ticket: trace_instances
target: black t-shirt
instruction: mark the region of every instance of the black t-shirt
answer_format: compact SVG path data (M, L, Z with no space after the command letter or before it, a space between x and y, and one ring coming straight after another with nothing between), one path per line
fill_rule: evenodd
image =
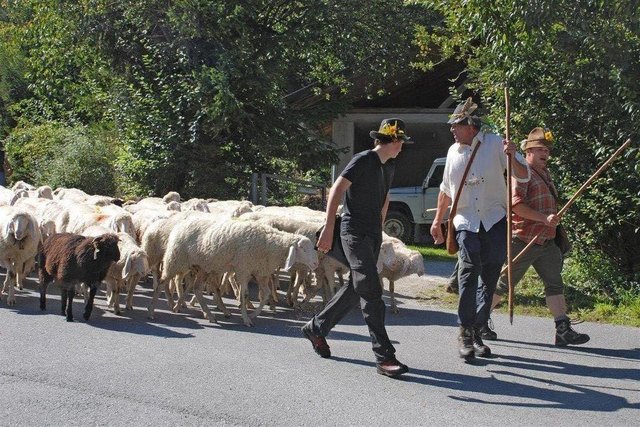
M343 218L342 222L352 229L364 232L371 231L380 231L382 227L381 216L383 206L394 175L395 163L392 158L383 164L375 150L366 150L355 155L340 175L349 180L352 184L346 192L343 209Z

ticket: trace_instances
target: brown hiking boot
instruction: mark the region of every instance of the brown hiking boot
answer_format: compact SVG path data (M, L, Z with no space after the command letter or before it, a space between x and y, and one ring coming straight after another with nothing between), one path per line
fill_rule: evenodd
M325 338L321 336L314 334L311 327L311 322L307 322L301 329L304 336L311 341L314 351L323 358L327 358L331 357L330 348Z
M571 322L568 318L558 322L560 323L556 326L555 345L558 346L577 345L587 343L591 338L586 334L582 334L575 331L571 326Z

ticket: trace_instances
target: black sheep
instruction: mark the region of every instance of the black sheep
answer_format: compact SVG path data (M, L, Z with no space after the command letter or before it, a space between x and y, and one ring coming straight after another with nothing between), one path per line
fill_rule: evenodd
M61 290L62 315L66 315L66 321L73 322L72 304L75 293L75 284L85 283L90 291L89 298L85 306L84 319L88 320L92 311L94 299L97 289L107 273L110 266L120 258L118 246L118 237L114 234L107 234L96 237L87 237L80 235L68 233L59 233L46 238L39 256L40 302L41 311L46 309L46 292L48 284L54 280L59 283Z

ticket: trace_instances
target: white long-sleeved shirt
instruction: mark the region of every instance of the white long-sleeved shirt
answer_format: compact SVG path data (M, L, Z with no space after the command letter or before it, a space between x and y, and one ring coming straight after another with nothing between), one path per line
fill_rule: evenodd
M478 141L482 141L467 176L466 181L458 203L456 215L452 222L457 230L466 230L478 233L481 223L487 231L496 223L506 216L507 191L504 173L507 167L507 157L504 151L502 138L497 135L478 132L470 145L455 143L448 150L443 179L440 188L453 202L467 164ZM527 168L527 178L515 178L520 182L528 182L531 175L530 169L521 155L517 152L515 158Z

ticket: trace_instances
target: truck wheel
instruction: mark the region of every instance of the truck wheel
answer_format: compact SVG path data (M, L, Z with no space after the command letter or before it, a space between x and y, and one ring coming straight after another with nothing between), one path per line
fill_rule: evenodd
M384 232L390 236L397 238L406 243L410 243L412 240L412 225L408 217L404 214L398 211L389 211L386 216L384 224Z

